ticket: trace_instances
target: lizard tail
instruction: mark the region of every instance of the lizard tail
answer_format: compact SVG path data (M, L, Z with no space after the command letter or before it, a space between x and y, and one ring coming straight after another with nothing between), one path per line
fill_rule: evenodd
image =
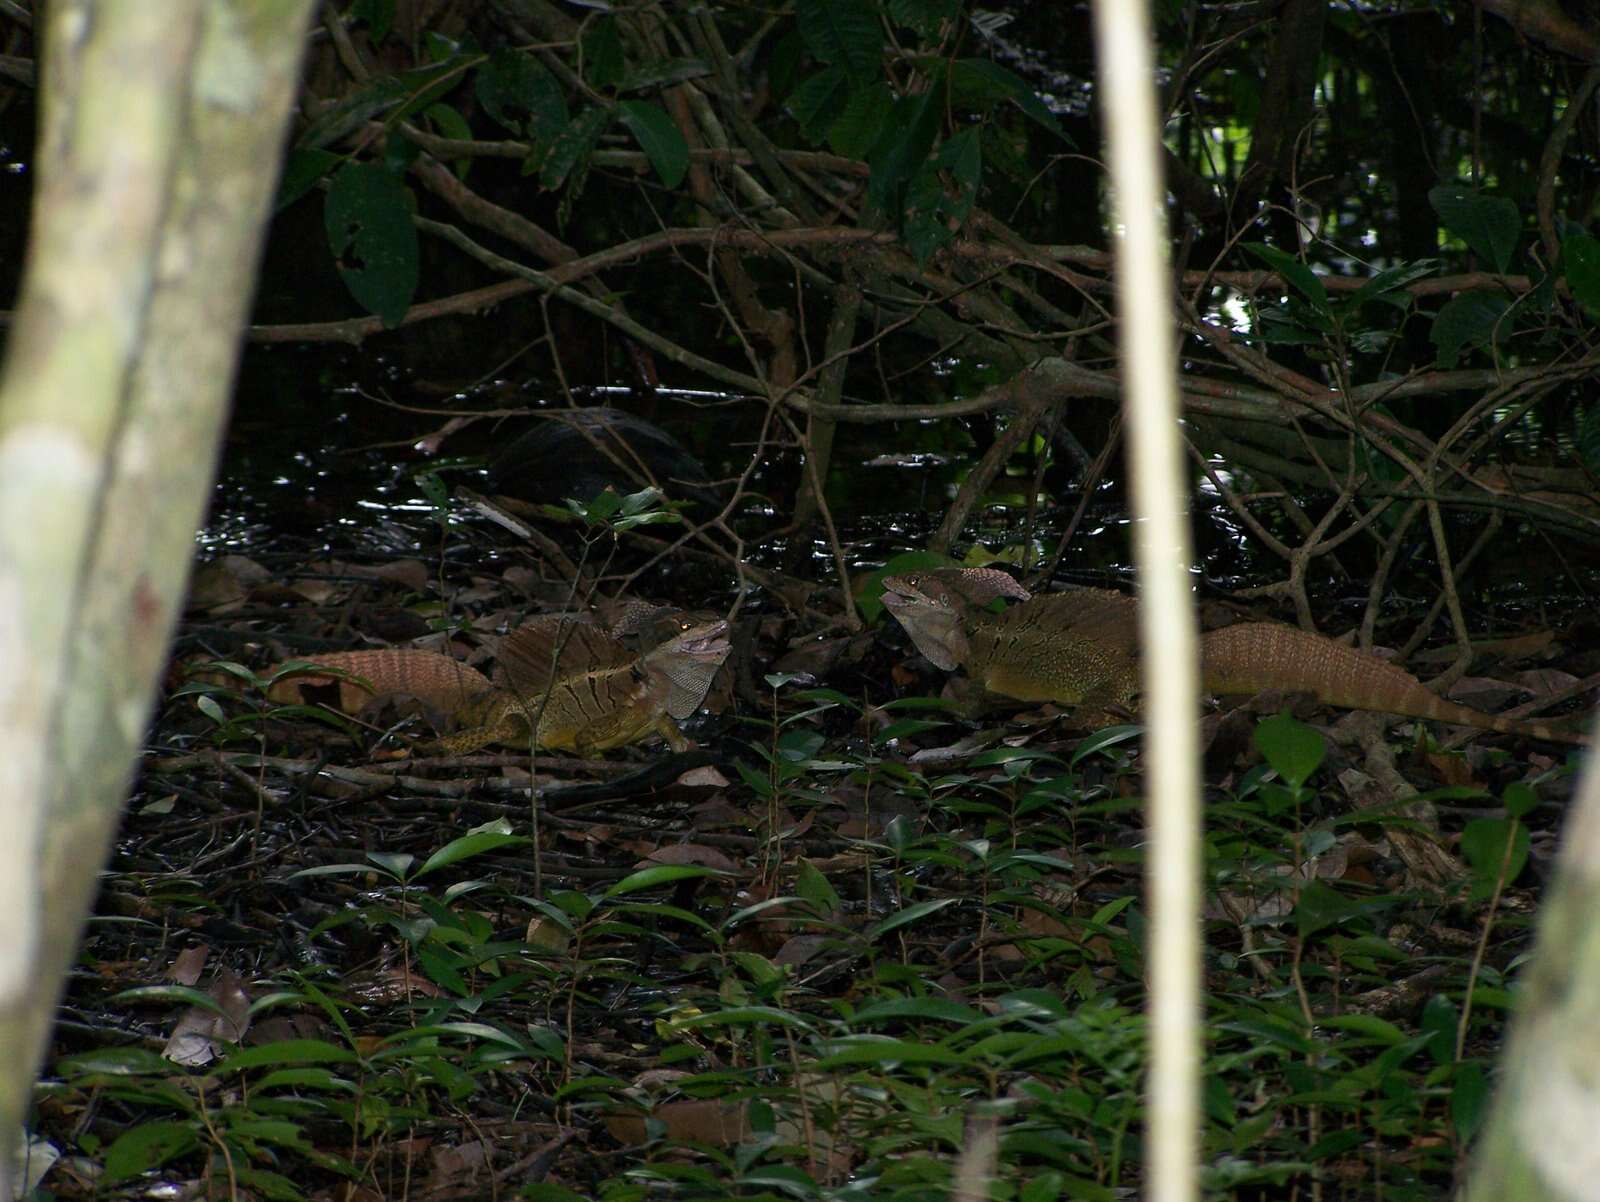
M1587 746L1589 738L1540 722L1511 719L1473 709L1438 697L1410 674L1393 664L1316 634L1278 623L1241 623L1202 636L1202 677L1206 690L1217 693L1252 693L1271 688L1312 694L1325 704L1441 721L1501 733Z

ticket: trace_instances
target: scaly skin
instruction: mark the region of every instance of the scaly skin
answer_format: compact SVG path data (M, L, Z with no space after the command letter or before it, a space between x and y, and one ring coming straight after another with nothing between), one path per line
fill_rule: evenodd
M962 569L886 577L884 602L929 661L948 671L960 666L989 692L1025 701L1050 701L1079 707L1086 725L1094 727L1135 709L1140 688L1136 599L1107 590L1077 589L1026 599L1000 614L981 608L989 599L1008 594L991 579L973 582ZM1244 623L1205 634L1201 640L1203 686L1213 693L1254 693L1270 689L1310 693L1326 704L1429 719L1550 741L1588 745L1587 738L1544 723L1507 719L1441 699L1400 668L1316 634L1276 623Z
M396 649L345 652L307 658L305 662L346 673L352 680L306 672L273 684L268 695L278 701L302 700L301 686L339 684L338 708L353 713L377 698L396 695L415 696L435 714L462 728L438 740L437 747L449 754L467 754L495 742L527 747L531 736L538 747L589 756L659 734L677 751L690 746L673 720L688 717L700 705L711 678L728 654L725 622L718 620L685 627L640 656L597 627L562 619L536 619L504 639L500 655L503 680L497 686L475 670L436 652Z

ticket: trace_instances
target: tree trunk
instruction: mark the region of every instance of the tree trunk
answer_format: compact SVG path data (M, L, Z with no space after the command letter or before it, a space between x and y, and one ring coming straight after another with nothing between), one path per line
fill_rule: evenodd
M66 969L73 957L145 728L209 489L311 4L306 0L164 0L159 5L57 0L48 6L32 245L0 389L0 719L0 1045L12 1066L0 1082L0 1201L12 1188L9 1164Z

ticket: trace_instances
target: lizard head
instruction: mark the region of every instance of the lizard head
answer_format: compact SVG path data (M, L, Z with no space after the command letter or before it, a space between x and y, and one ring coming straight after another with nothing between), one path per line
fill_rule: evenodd
M906 630L921 653L938 668L949 671L961 665L969 651L966 625L971 608L984 606L998 597L1025 599L1031 594L1012 578L997 569L941 569L884 577L883 604Z
M647 670L665 677L669 685L666 707L671 717L681 720L693 714L701 705L716 673L729 654L728 623L720 618L707 621L694 614L683 614L672 619L676 630L643 657L642 664Z

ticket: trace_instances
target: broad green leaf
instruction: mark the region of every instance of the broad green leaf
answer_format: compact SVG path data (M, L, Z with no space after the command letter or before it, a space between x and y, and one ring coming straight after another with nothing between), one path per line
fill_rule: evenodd
M173 1071L173 1063L152 1050L131 1046L118 1048L107 1048L65 1057L57 1062L57 1071L64 1076L74 1076L82 1074L94 1074L118 1076L167 1075Z
M866 932L866 938L870 941L902 927L919 921L959 900L953 896L916 903L903 909L876 924Z
M711 74L710 68L703 60L692 58L673 58L648 63L627 72L617 85L617 91L622 94L637 92L656 93L665 88L694 79L703 78Z
M1450 1098L1450 1114L1457 1136L1463 1147L1472 1143L1488 1112L1490 1090L1487 1077L1480 1062L1473 1060L1458 1064L1453 1080Z
M369 36L373 45L381 44L387 36L393 24L396 0L354 0L347 14L347 20L352 22L363 21L367 23Z
M894 106L894 96L887 84L881 81L854 92L845 104L843 110L827 129L827 143L838 154L853 158L864 158L882 138Z
M989 59L969 58L956 61L951 67L950 82L958 96L969 93L1006 100L1016 105L1025 115L1050 132L1070 143L1072 139L1066 134L1055 115L1027 82L1006 68Z
M727 875L719 871L704 867L685 865L664 865L644 869L632 874L608 888L603 896L607 898L615 898L631 893L687 879L715 877Z
M923 1019L940 1022L962 1024L973 1024L984 1021L985 1016L971 1006L941 998L925 997L908 997L868 1003L849 1017L852 1026L889 1022L897 1024L909 1019Z
M1512 322L1505 317L1512 301L1503 294L1484 291L1473 291L1459 294L1446 303L1435 317L1429 338L1437 348L1436 362L1439 367L1449 369L1455 367L1465 347L1486 347L1493 343L1503 343L1510 334Z
M831 915L843 910L843 902L827 878L809 858L803 857L799 860L794 891L823 915Z
M1295 257L1265 243L1250 243L1243 248L1265 263L1280 275L1304 297L1319 314L1326 315L1330 312L1326 288L1322 281L1310 267Z
M325 202L324 221L330 248L338 263L340 275L356 300L392 328L397 326L409 308L419 277L419 250L409 191L399 180L376 164L357 163L345 167L333 176Z
M959 17L962 7L961 0L888 0L887 11L890 18L894 23L911 29L926 39L936 39Z
M1256 747L1285 781L1295 788L1303 786L1320 766L1326 753L1326 742L1321 734L1286 714L1279 714L1259 722L1252 738Z
M538 58L528 53L504 49L493 54L476 72L475 93L484 110L497 122L513 132L525 133L538 144L547 144L567 125L569 116L565 96L559 83Z
M1578 421L1574 441L1583 465L1591 474L1600 475L1600 404L1591 403L1583 412Z
M1465 184L1439 184L1428 192L1429 200L1448 231L1460 238L1497 272L1504 273L1510 265L1521 231L1521 220L1515 203L1503 197L1487 197Z
M612 13L608 13L586 23L581 34L581 62L585 80L594 88L603 91L609 90L622 80L626 67L625 54L617 19Z
M1563 274L1575 298L1591 318L1600 318L1600 240L1586 234L1568 236L1562 247L1562 260Z
M786 107L799 125L803 136L813 145L819 144L825 140L831 127L846 107L851 94L847 77L840 68L830 67L802 81L787 98Z
M825 1054L814 1066L817 1071L827 1073L830 1069L852 1065L882 1065L892 1063L963 1067L969 1059L964 1053L939 1045L865 1036L838 1040L826 1046Z
M941 88L930 87L921 94L897 99L891 121L892 137L875 147L870 159L872 169L868 187L868 198L897 226L901 217L901 200L908 184L927 160L937 134L942 115Z
M312 190L319 181L343 161L341 156L333 152L317 148L294 148L287 156L274 202L274 213L283 210Z
M798 28L808 48L817 60L827 65L841 67L854 89L865 87L882 77L883 32L874 7L859 0L797 0L795 7Z
M1363 913L1366 907L1345 897L1323 882L1313 880L1301 891L1294 908L1297 930L1302 937L1308 937L1326 928L1338 925Z
M1486 818L1470 821L1461 833L1459 847L1472 872L1472 898L1478 901L1491 895L1498 884L1508 884L1517 878L1527 861L1530 845L1530 831L1525 824L1510 818Z
M539 171L540 184L547 190L555 191L572 176L581 175L596 145L614 116L614 110L608 106L595 106L587 109L575 119L570 121L554 139Z
M689 148L681 133L665 110L651 101L627 100L619 104L619 118L642 148L666 188L675 188L682 182L689 165Z
M231 1054L215 1068L218 1075L252 1068L327 1063L356 1063L359 1059L353 1051L323 1040L301 1039L280 1041L241 1049Z
M195 1124L186 1122L161 1121L140 1124L126 1131L116 1139L105 1154L103 1183L109 1185L129 1179L198 1148L200 1144Z
M453 840L437 851L417 870L414 877L419 878L435 870L502 847L527 844L531 841L527 837L510 834L510 823L502 817Z
M1532 787L1526 781L1515 781L1508 785L1502 795L1502 802L1508 817L1515 819L1525 817L1538 805L1538 796Z

